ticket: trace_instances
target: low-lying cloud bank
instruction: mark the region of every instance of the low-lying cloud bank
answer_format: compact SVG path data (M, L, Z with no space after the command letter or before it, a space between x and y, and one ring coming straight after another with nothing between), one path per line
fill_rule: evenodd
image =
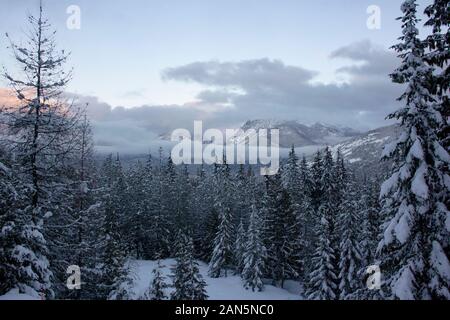
M147 105L131 108L113 107L92 96L76 96L79 104L88 104L88 114L93 124L97 151L104 152L144 153L161 145L158 136L179 128L191 129L195 120L203 120L206 127L223 128L234 128L250 119L260 119L297 120L304 123L309 123L318 121L347 126L359 129L369 129L386 125L385 116L397 106L396 98L400 95L401 87L391 83L388 74L393 71L398 62L394 54L376 46L366 40L337 49L331 54L330 59L345 59L350 65L335 71L348 77L348 82L344 84L318 84L313 82L317 72L300 67L287 65L279 60L272 60L267 58L234 62L207 61L193 63L164 70L162 76L164 80L196 83L202 85L205 89L197 95L195 99L182 105Z

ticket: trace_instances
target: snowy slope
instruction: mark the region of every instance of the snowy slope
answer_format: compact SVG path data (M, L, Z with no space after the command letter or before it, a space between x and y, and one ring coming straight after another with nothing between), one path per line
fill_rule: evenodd
M368 132L344 142L334 145L331 149L334 154L339 150L348 162L354 164L362 164L366 165L379 163L384 146L395 138L398 133L398 127L394 125L391 126L383 127Z
M242 131L230 139L230 142L237 143L245 143L246 139L251 137L246 131L253 129L257 132L261 129L279 129L280 133L280 147L290 148L291 146L300 147L318 145L327 145L338 143L349 139L359 134L358 132L349 128L342 128L335 126L321 123L317 123L309 126L300 123L296 121L259 120L258 120L248 120L240 129Z
M41 300L37 298L26 294L23 294L19 293L18 289L13 289L4 295L0 295L0 300Z
M210 300L301 300L301 289L300 285L293 281L287 281L286 286L286 290L275 287L271 285L266 285L264 292L253 292L243 288L241 280L239 276L234 276L231 270L229 276L225 278L219 278L215 279L208 277L207 272L208 266L200 261L200 272L204 278L208 285L206 289ZM152 270L156 265L156 261L148 261L139 260L131 262L131 274L134 281L135 295L135 299L139 299L147 289L152 279ZM175 264L175 260L171 259L161 261L164 266L163 273L166 277L165 281L170 284L171 280L169 276L171 272L169 268ZM169 294L171 289L166 289Z

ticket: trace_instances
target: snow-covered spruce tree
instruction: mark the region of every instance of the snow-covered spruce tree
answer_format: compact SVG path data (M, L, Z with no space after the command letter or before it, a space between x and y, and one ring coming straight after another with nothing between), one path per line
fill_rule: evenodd
M283 185L289 193L293 203L299 203L301 199L300 199L302 192L302 188L300 176L299 160L295 152L294 146L292 147L289 153L288 158L286 164L282 168Z
M337 278L333 262L335 253L331 247L329 238L330 236L330 229L327 215L322 208L321 213L322 216L318 230L318 242L315 254L312 259L312 265L317 267L309 274L308 292L308 299L321 300L333 300L337 298L337 287L336 282Z
M336 245L336 210L334 202L335 196L335 185L334 166L332 156L330 151L327 147L320 165L322 174L320 180L316 176L316 185L320 183L320 190L321 196L318 209L319 221L316 230L316 238L317 246L312 259L312 271L309 276L307 293L310 299L325 300L333 300L338 298L338 257ZM318 155L315 159L320 159Z
M168 243L160 240L164 239L167 240L169 232L165 226L165 220L162 216L161 203L161 185L160 168L154 165L154 161L150 152L142 169L141 189L143 199L140 201L139 208L140 213L139 218L142 224L140 231L141 232L142 254L146 259L154 260L158 257L163 258L167 257L168 251Z
M432 28L432 33L425 40L425 44L429 49L426 53L425 57L428 64L435 67L431 89L434 97L444 118L443 124L439 131L438 135L442 145L449 153L450 149L450 96L449 92L450 88L450 68L449 64L450 56L450 3L446 0L434 0L433 3L426 7L425 12L429 19L425 22L425 26Z
M311 177L310 175L311 180L310 197L311 210L316 213L319 209L322 198L323 188L322 182L323 170L323 156L320 151L317 151L312 163L311 168ZM313 222L318 222L320 219L317 220Z
M56 251L52 249L52 257L48 255L47 246L57 247L57 243L64 243L64 239L56 239L49 235L47 226L44 222L44 216L52 219L54 224L63 225L70 220L70 208L66 205L71 202L70 181L66 174L71 171L66 160L71 157L74 143L73 132L80 115L74 104L66 100L63 95L64 88L71 78L71 73L64 71L63 67L68 57L64 52L57 51L53 32L49 23L43 16L42 4L37 17L29 16L30 28L25 46L18 45L11 41L10 47L18 64L18 73L5 71L4 75L18 100L18 105L2 107L1 114L6 126L8 140L5 144L7 153L14 154L15 160L14 170L22 184L30 187L27 197L23 199L23 216L30 216L23 221L29 236L28 243L20 253L23 265L28 265L33 274L27 283L22 283L21 287L28 287L49 297L53 295L50 289L51 269L57 271L56 279L60 278L59 272L64 268ZM51 268L47 258L52 259ZM45 239L41 234L45 231ZM53 235L58 236L56 231Z
M203 279L199 271L198 263L194 260L192 239L184 234L180 232L177 238L176 249L177 253L176 264L172 270L173 285L174 289L171 295L171 300L206 300L208 297L206 293L206 283Z
M316 213L313 208L311 195L312 196L313 183L310 170L305 156L303 156L299 166L301 185L301 193L302 193L299 212L303 215L297 218L300 228L303 229L299 234L304 239L300 239L302 248L303 248L301 252L302 270L303 271L300 275L304 283L306 281L309 273L311 272L312 268L311 262L314 251L315 224L316 218Z
M390 218L385 225L383 237L378 247L378 251L381 256L381 268L385 275L384 288L387 296L397 299L450 299L450 265L448 253L450 234L450 213L443 199L449 193L450 179L449 174L441 169L443 164L450 162L449 154L442 146L438 134L444 120L441 110L429 90L433 69L425 63L423 42L419 40L416 26L418 22L416 15L417 5L414 0L403 1L401 8L403 15L400 19L402 23L403 36L399 38L401 42L393 47L403 60L400 66L392 75L393 82L406 84L406 91L399 99L405 105L388 117L400 120L402 132L398 140L386 146L382 156L394 161L391 177L383 183L380 196L383 200L383 212Z
M366 283L367 279L367 270L368 266L379 265L376 255L377 246L380 239L380 227L383 220L380 214L381 210L379 199L381 181L380 183L380 177L374 176L369 178L365 177L362 181L357 184L361 190L362 194L358 196L361 209L361 229L358 236L361 252L361 267L358 272L359 276L359 287L353 295L351 299L366 300L377 300L382 298L379 290L375 289L369 290Z
M241 219L241 220L238 227L237 234L234 247L234 262L236 270L236 274L241 274L244 266L244 258L243 260L246 244L246 231L244 225L243 219Z
M199 251L200 259L206 262L211 261L212 254L214 250L214 244L220 223L219 216L215 208L211 208L202 221L203 223L202 232L202 236Z
M264 263L266 251L261 237L262 231L262 223L260 215L255 205L253 205L250 217L248 235L244 253L243 256L243 269L241 275L244 288L248 289L260 291L264 290L264 285L262 281L264 267Z
M250 187L250 178L247 173L243 164L240 164L238 169L232 176L233 183L232 196L234 200L233 203L234 221L233 221L236 226L239 226L240 222L243 222L244 227L247 228L248 224L248 216L251 208L250 195L252 191Z
M298 262L296 272L302 278L304 278L304 267L306 252L307 251L306 247L308 243L306 235L308 208L307 188L306 183L308 183L306 162L299 164L299 160L295 152L294 146L292 148L288 156L287 163L282 168L283 181L285 189L289 194L296 219L297 231L296 229L297 236Z
M201 165L193 182L193 197L190 202L191 210L193 217L193 240L195 251L195 257L204 261L209 262L213 248L213 245L218 223L217 214L214 214L213 209L213 196L210 191L211 189L211 176L207 174L203 165Z
M151 187L153 189L151 192L151 197L147 199L149 207L152 211L151 220L149 227L149 248L146 249L149 251L150 258L154 259L158 256L161 258L168 258L170 251L170 226L168 214L169 210L168 204L166 201L166 187L167 183L165 178L166 176L163 164L162 151L160 148L159 157L159 166L154 171L154 176Z
M0 164L0 295L4 294L13 289L18 289L20 293L25 293L39 298L40 293L48 292L51 274L48 270L48 262L42 254L48 253L42 249L46 248L40 225L33 224L31 211L27 209L26 201L29 200L27 196L31 191L29 186L22 184L15 174L15 172L5 165L3 161L8 159L2 158Z
M361 247L364 267L374 264L376 259L376 250L379 240L380 230L379 230L382 220L380 216L381 208L379 199L380 189L380 182L378 177L373 177L365 180L364 184L365 184L364 190L361 199L363 209L362 210L362 230L360 238L361 240Z
M332 193L334 197L334 202L336 207L339 211L339 207L346 197L346 188L349 182L347 169L345 165L343 157L339 149L337 151L335 164L334 165L334 189Z
M81 268L82 278L81 290L65 290L61 293L66 297L72 299L93 299L97 298L97 286L100 281L97 266L99 262L99 240L101 239L100 228L102 221L102 211L100 197L100 192L96 186L97 176L94 160L93 139L91 127L86 115L84 115L83 120L78 123L78 135L74 137L77 141L74 151L72 181L73 198L72 211L72 222L65 230L66 243L72 245L64 251L68 265L77 265Z
M10 290L16 287L15 274L16 271L13 265L8 262L12 257L12 250L14 250L16 240L12 237L8 237L12 233L8 233L16 224L14 220L16 208L14 207L14 203L18 194L13 184L11 174L12 170L4 164L6 159L2 157L0 160L0 295L4 294Z
M280 174L270 176L266 176L265 217L264 225L265 225L264 239L267 250L267 260L266 265L267 275L271 277L275 285L282 287L284 286L284 281L288 279L294 279L298 277L297 273L299 261L298 252L299 252L298 243L296 218L288 192L283 188Z
M227 268L230 268L232 265L233 256L232 251L233 248L232 233L233 228L232 223L232 216L229 208L223 208L219 215L219 223L218 230L216 236L214 240L214 248L209 265L209 275L213 278L217 278L221 276L227 276Z
M363 282L360 278L360 270L362 266L362 261L361 250L359 242L360 226L361 222L360 211L360 204L356 190L356 186L346 176L344 179L346 187L345 188L346 192L345 197L339 209L340 236L340 245L339 249L340 253L339 266L339 298L342 300L348 300L356 298L355 294Z
M175 216L175 220L174 224L175 230L179 230L184 229L186 233L191 234L193 225L192 216L190 209L190 204L192 193L192 187L188 172L187 165L183 165L180 171L177 176L176 187L177 185L177 210Z
M134 245L134 241L135 235L131 234L130 230L133 228L133 220L135 216L132 212L131 198L132 189L129 183L130 179L129 173L123 167L118 153L113 162L113 176L114 182L111 189L111 198L113 206L118 218L118 224L119 232L126 255L131 255Z
M152 270L153 278L149 288L145 295L146 300L165 300L168 298L166 295L165 291L168 286L165 282L165 278L163 274L162 273L162 269L165 266L161 264L161 260L158 260L156 267Z
M151 154L149 154L145 163L138 161L136 165L129 169L126 176L129 190L128 195L128 199L130 216L128 221L131 245L133 256L139 259L155 259L157 254L151 240L153 230L159 227L159 220L155 219L155 214L158 210L157 202L155 191L158 190L155 186L156 179L153 168ZM155 221L157 226L153 225Z
M177 219L179 211L178 190L178 176L176 168L170 156L169 156L161 172L161 210L159 219L164 221L164 225L160 224L160 238L156 239L161 247L174 242L178 231L176 228L177 224L178 226ZM168 247L167 249L170 254L174 254L174 248ZM163 228L167 229L167 234Z
M116 298L120 299L121 295L120 290L127 277L128 271L125 266L127 257L126 252L126 247L120 231L120 207L117 203L117 193L121 188L122 182L120 167L110 154L104 162L101 170L102 180L103 221L101 227L102 237L101 241L102 245L101 252L101 262L100 266L101 278L101 282L100 289L102 297L112 299Z
M209 275L213 278L217 278L223 275L227 277L227 269L231 267L233 262L233 232L234 228L233 223L233 218L231 202L229 198L232 190L230 178L230 170L224 158L223 163L215 165L215 175L214 179L215 187L214 193L215 197L214 202L214 209L218 212L219 220L218 230L214 240L214 248L209 265Z

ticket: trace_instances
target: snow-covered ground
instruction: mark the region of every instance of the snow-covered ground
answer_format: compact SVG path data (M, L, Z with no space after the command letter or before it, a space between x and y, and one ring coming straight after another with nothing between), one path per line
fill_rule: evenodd
M285 289L277 288L267 283L263 292L253 292L243 288L241 280L239 276L235 276L231 270L228 277L216 278L210 278L207 274L208 267L205 263L199 262L199 269L201 273L208 285L206 289L210 300L302 300L301 294L302 290L300 285L294 281L287 281L285 284ZM142 296L149 286L152 276L152 270L156 265L156 261L148 261L139 260L131 262L131 267L132 277L134 278L136 299ZM171 272L170 269L175 263L174 259L161 260L164 267L162 271L165 277L166 283L171 284L171 279L169 276ZM168 288L166 293L170 294L171 288Z
M39 300L38 298L25 294L20 294L18 289L13 289L4 295L0 295L0 300Z
M217 278L210 278L207 274L208 267L205 263L199 262L199 269L207 284L207 293L210 300L302 300L302 289L299 283L295 281L286 281L284 289L278 288L269 284L265 285L264 291L260 292L254 292L243 288L241 280L239 276L234 275L232 270L227 277ZM134 260L130 262L130 271L133 282L133 299L141 299L148 288L153 276L152 272L158 261ZM4 295L0 296L0 300L40 300L32 296L24 294L19 294L16 288ZM163 266L162 271L165 277L165 282L170 285L172 281L170 277L171 272L170 268L176 264L174 259L161 260ZM167 288L166 295L170 296L171 288Z

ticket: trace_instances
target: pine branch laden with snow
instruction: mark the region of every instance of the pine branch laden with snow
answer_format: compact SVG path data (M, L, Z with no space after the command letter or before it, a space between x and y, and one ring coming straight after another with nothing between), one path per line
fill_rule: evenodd
M404 61L392 75L393 82L406 84L406 90L399 100L403 102L404 106L389 116L400 121L403 132L396 144L390 146L384 157L394 160L394 167L390 178L383 184L381 193L384 214L388 216L382 240L377 250L382 254L384 269L388 274L386 281L387 290L392 297L400 299L450 299L449 259L450 230L446 224L450 215L445 199L449 195L448 171L442 169L450 163L449 153L442 146L438 134L446 121L436 100L430 91L432 76L434 69L426 63L424 47L418 36L416 12L417 3L413 0L406 0L402 5L403 18L401 16L403 34L400 38L401 42L393 47Z

